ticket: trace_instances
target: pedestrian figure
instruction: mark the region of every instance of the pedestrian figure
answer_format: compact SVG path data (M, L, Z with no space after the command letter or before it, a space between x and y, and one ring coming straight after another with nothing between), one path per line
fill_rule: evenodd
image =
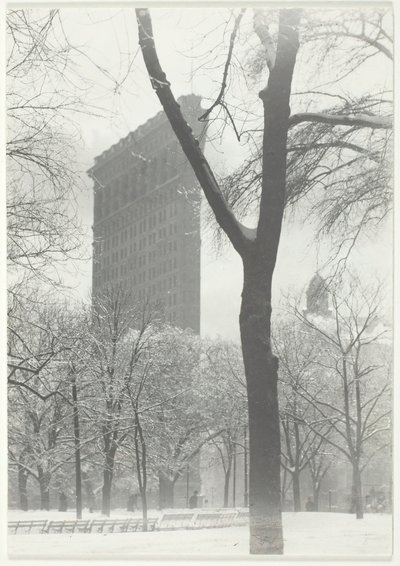
M199 491L195 490L189 500L189 508L193 509L197 507L198 505L198 492Z
M306 504L306 511L314 511L314 502L311 496L310 495L307 499Z
M68 507L68 502L67 497L63 491L60 495L59 500L59 511L62 512L66 512Z

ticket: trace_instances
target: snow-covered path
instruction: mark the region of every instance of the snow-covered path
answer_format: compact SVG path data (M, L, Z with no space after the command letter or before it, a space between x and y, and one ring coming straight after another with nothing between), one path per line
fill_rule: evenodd
M81 534L9 535L8 540L8 549L10 558L24 559L28 558L65 559L110 559L141 557L151 558L192 557L212 557L248 558L248 527L233 527L220 529L207 529L191 531L169 531L144 533L108 534ZM392 543L391 515L367 514L363 520L356 520L354 515L334 513L284 513L285 556L334 558L342 556L371 558L376 557L382 558L390 556ZM9 516L10 520L16 520L15 516Z

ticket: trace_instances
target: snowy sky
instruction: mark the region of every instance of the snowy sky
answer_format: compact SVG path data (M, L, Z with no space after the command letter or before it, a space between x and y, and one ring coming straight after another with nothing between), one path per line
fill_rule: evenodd
M105 84L96 101L115 113L111 120L103 120L81 116L81 124L84 149L81 153L85 168L89 168L95 156L159 111L158 101L149 87L140 56L138 53L132 80L128 88L116 94L110 93L110 84ZM211 251L211 246L205 242L202 260L202 333L219 334L233 338L238 336L237 318L239 307L241 279L240 259L228 247L219 259ZM134 53L137 49L136 25L133 14L128 19L117 7L110 10L119 12L119 16L110 20L99 11L94 18L92 8L89 12L86 1L85 7L76 8L66 25L80 44L98 56L105 67L114 64L114 70L118 72L121 44L126 48L128 44ZM312 228L285 224L274 282L277 296L291 285L296 291L304 288L318 265L316 247L312 240ZM159 22L157 33L163 62L166 67L176 95L202 91L202 85L190 80L190 59L179 53L183 28L167 19L168 13L164 10L159 17L154 13L155 22ZM373 277L377 274L386 279L391 280L391 269L392 249L389 226L385 232L364 245L355 255L358 268L368 276ZM91 265L89 261L76 273L74 266L70 267L69 279L76 287L76 293L82 296L88 293L91 283ZM91 241L92 203L87 179L88 192L80 199L82 218L86 228L88 245ZM240 156L241 148L231 139L221 159L224 163ZM5 409L2 420L4 425L2 437L4 453L6 454ZM4 520L6 499L3 493L1 510ZM6 458L3 458L3 477L6 477ZM5 529L3 529L3 553L5 552ZM397 419L396 432L399 439L399 424ZM4 382L3 399L6 399ZM186 30L186 38L192 34ZM190 50L191 40L186 47ZM97 24L93 26L93 17ZM3 185L5 179L3 170Z
M81 72L97 84L90 96L90 102L101 109L102 117L81 115L79 121L82 134L82 146L79 151L83 171L91 166L93 158L160 110L159 102L151 89L138 47L134 10L120 7L96 8L86 5L73 8L62 8L62 17L65 30L72 44L77 46L98 65L107 70L105 74L98 71L90 60L81 56ZM224 20L222 8L201 7L188 9L154 8L151 13L160 57L176 96L193 92L211 97L218 90L221 69L201 69L193 74L197 63L189 56L193 53L207 53L221 35ZM219 255L214 252L209 229L203 232L201 297L202 303L202 334L221 335L227 338L238 339L238 316L242 277L240 259L228 244ZM324 245L317 245L313 239L313 229L308 226L285 222L274 280L275 308L279 307L281 293L302 291L317 268L323 263ZM365 241L352 258L358 269L369 276L391 279L391 247L390 226L373 241ZM221 145L217 140L207 145L206 154L213 165L220 172L226 171L239 162L247 147L237 142L232 134L228 134ZM64 278L75 286L75 296L87 296L91 285L91 261L77 265L71 263ZM92 207L91 182L85 178L88 190L80 196L80 214L85 227L86 241L89 251L91 241ZM357 78L358 85L369 79L368 72ZM125 77L122 85L114 91L115 85L110 75L119 82Z
M127 92L112 94L108 83L99 95L98 103L106 106L116 113L111 120L82 117L81 123L84 148L82 158L85 168L89 168L95 156L159 111L159 105L147 82L139 53L134 75ZM211 246L205 242L202 260L202 333L219 334L236 339L238 335L237 317L239 308L241 277L240 259L227 247L222 257L217 257L211 250ZM82 6L75 9L75 13L66 25L72 30L82 46L99 55L105 66L110 65L112 60L118 61L121 44L137 49L136 27L133 14L129 20L122 14L110 21L98 12L95 20L105 20L93 26L87 15L88 9ZM274 281L277 294L291 286L296 290L304 288L318 265L316 247L312 240L312 228L285 224ZM161 24L158 28L158 44L162 43L163 63L167 66L169 75L177 95L191 92L192 88L201 93L201 86L190 80L191 63L186 56L179 55L180 37L183 28L164 19L165 9L158 19ZM387 230L372 241L366 243L356 254L358 267L367 275L373 277L377 274L384 278L391 279L391 266L392 250L389 225ZM72 265L68 277L77 289L76 294L83 296L89 292L91 283L91 266L89 262L79 267L79 274ZM92 206L89 180L87 180L88 192L80 199L82 218L86 228L88 244L91 240ZM221 160L225 163L228 158L240 156L241 149L231 140ZM6 411L2 410L2 423L2 454L6 454ZM6 499L3 491L1 514L4 521ZM6 478L6 458L2 458L2 476ZM4 536L2 548L5 555L5 529L1 529ZM397 419L396 434L399 439L399 424ZM6 398L4 381L3 400ZM3 187L5 178L3 169ZM36 544L42 543L42 537ZM399 517L396 524L400 526ZM398 455L396 467L398 471Z

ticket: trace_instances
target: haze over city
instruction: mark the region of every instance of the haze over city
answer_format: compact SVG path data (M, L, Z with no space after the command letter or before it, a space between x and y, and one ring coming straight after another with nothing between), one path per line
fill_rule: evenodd
M324 5L169 5L134 7L126 4L25 7L11 4L6 12L7 184L7 395L8 552L13 559L118 559L277 556L320 559L394 560L397 544L393 454L393 13L390 4Z
M152 117L160 111L158 99L148 96L146 73L138 50L133 11L82 9L64 10L64 26L72 42L89 47L80 63L83 74L97 82L92 103L102 109L92 116L81 115L80 121L81 143L78 151L83 171L92 166L95 157ZM180 10L160 8L153 11L154 26L157 33L157 42L167 74L177 96L193 93L201 96L214 90L213 83L219 79L219 70L197 72L196 61L197 53L203 54L213 43L218 26L209 35L210 21L218 22L219 12L211 17L205 8L186 9L183 16ZM203 201L201 264L201 334L218 336L239 340L238 318L241 288L241 259L227 242L219 249L215 242L213 230L207 223L206 205ZM304 292L313 274L323 267L328 275L330 267L325 265L329 252L329 241L315 240L315 227L288 214L284 225L276 271L274 275L274 305L276 309L282 308L286 296ZM392 267L388 259L392 254L391 221L390 217L380 227L377 238L361 236L362 244L355 249L348 262L350 266L373 280L378 278L386 284L386 313L390 318ZM82 179L86 188L79 196L79 214L85 228L88 261L68 265L65 280L77 289L74 295L78 300L91 292L91 254L93 211L92 183L83 172ZM241 160L244 146L227 127L222 140L211 125L205 148L206 156L221 175L231 172ZM361 93L368 73L363 69L356 80ZM378 70L390 84L390 76L385 76L386 71L384 67ZM100 63L107 72L103 74L95 67ZM353 76L347 85L355 89ZM208 106L208 98L203 98L203 107ZM127 68L131 68L135 71L127 74Z

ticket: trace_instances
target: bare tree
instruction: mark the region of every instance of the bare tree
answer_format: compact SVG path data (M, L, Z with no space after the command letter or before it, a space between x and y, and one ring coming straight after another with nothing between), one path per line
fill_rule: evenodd
M235 461L238 455L243 453L244 449L242 438L244 428L247 428L247 408L246 389L243 363L240 346L236 344L217 339L210 341L206 341L204 345L206 364L203 369L205 383L204 389L207 393L204 398L211 416L210 424L213 430L222 430L221 434L212 440L212 444L217 452L224 474L224 490L223 503L224 507L229 507L229 493L230 485L235 468ZM236 504L235 487L233 492Z
M185 447L181 446L182 453L178 453L175 443L188 421L193 425L193 420L184 417L193 413L193 405L190 394L192 387L192 373L198 359L198 338L189 331L183 331L165 324L149 340L145 351L136 367L135 379L130 382L127 387L132 415L132 430L131 435L139 490L142 502L143 522L143 529L147 531L147 486L150 475L159 478L160 506L172 507L174 485L179 476L182 463L179 458L185 451ZM198 426L197 431L201 425L198 418Z
M331 431L323 425L323 435L315 433L316 423L313 428L307 427L307 420L316 421L315 408L304 396L305 389L312 396L312 389L308 386L315 370L315 361L318 359L321 345L310 336L301 324L295 320L279 320L274 331L273 340L274 347L280 360L280 374L279 383L282 438L282 466L291 477L293 495L294 511L301 511L300 476L307 468L311 470L314 489L314 505L316 505L321 482L329 467L329 462L324 457L325 453L326 439Z
M61 379L53 379L54 369L60 361L64 360L66 355L75 348L78 337L71 332L72 328L68 323L68 308L65 303L61 304L54 298L35 290L25 296L21 294L12 295L8 305L8 384L10 389L21 388L44 401L52 396L61 395L59 389L62 384Z
M104 457L103 468L102 513L109 516L111 508L111 494L116 454L119 448L127 438L131 428L130 424L126 425L125 410L129 398L128 393L130 383L134 380L136 367L140 362L151 335L154 331L159 314L151 304L140 304L127 292L122 289L111 289L105 291L95 299L93 307L88 314L88 331L90 335L91 378L93 386L98 390L93 396L94 404L92 411L101 432L101 450Z
M45 304L43 294L37 293L27 297L19 296L14 305L10 304L9 315L8 365L9 405L9 428L14 447L10 452L10 466L18 465L19 485L23 509L27 506L26 496L21 495L26 488L29 475L39 481L42 492L42 506L47 507L48 488L56 470L58 475L75 461L77 513L80 519L81 511L80 465L82 441L80 437L78 392L83 393L85 387L77 382L87 367L84 329L80 322L79 312L69 309L67 304L57 302ZM32 463L36 457L39 463L36 475L32 472ZM21 413L20 418L14 416L14 412ZM43 471L49 461L47 473ZM52 433L47 434L47 429L51 429Z
M217 221L242 259L244 272L241 312L239 321L248 395L250 455L250 552L257 554L283 554L280 483L280 460L281 456L277 383L278 379L278 360L271 349L271 291L285 205L288 167L288 130L312 121L336 127L389 128L391 123L387 118L354 114L348 111L342 113L306 112L291 115L289 107L293 73L299 46L298 30L302 13L297 9L280 10L277 41L271 35L266 18L260 17L259 10L254 12L254 29L262 44L264 57L269 73L268 83L259 93L264 113L260 159L260 191L257 227L251 230L238 221L217 180L180 110L159 60L155 45L150 14L147 9L136 9L139 32L139 42L152 86L158 96L173 129L194 171Z
M312 483L313 493L313 507L315 511L319 511L319 499L323 480L333 464L335 453L329 445L325 438L322 436L318 439L320 442L318 450L313 450L308 462L308 466Z
M351 511L356 513L357 518L363 518L362 472L372 457L388 446L387 434L390 429L390 368L388 360L387 342L389 331L382 323L379 316L379 289L366 291L362 287L356 277L346 287L341 280L338 285L329 287L332 301L332 315L330 319L324 320L296 311L297 316L317 339L322 341L325 354L315 361L327 377L307 388L302 388L301 395L317 410L315 418L304 416L303 422L322 439L335 448L348 460L352 467L353 479ZM329 433L325 434L325 426Z
M27 483L28 477L34 478L39 486L41 509L50 510L50 487L55 484L56 477L66 466L71 464L73 460L70 420L71 410L70 404L58 396L53 397L44 402L36 396L20 388L9 391L9 405L13 413L10 417L9 428L9 460L11 469L17 468L21 507L26 511L28 507L27 490ZM65 384L63 388L66 391Z
M8 257L10 269L26 278L33 276L41 281L60 281L55 264L72 257L81 257L80 231L74 203L77 189L80 185L75 149L79 141L79 132L72 115L85 111L84 93L89 84L82 79L80 88L75 86L75 71L72 51L64 34L58 10L43 11L17 10L12 9L7 12L7 149L7 183Z
M137 480L142 504L143 524L143 532L147 531L148 506L147 497L148 469L148 442L145 434L140 407L144 390L149 372L149 363L145 363L143 367L134 389L129 385L127 389L130 402L130 407L133 413L133 433L134 455L135 459Z

